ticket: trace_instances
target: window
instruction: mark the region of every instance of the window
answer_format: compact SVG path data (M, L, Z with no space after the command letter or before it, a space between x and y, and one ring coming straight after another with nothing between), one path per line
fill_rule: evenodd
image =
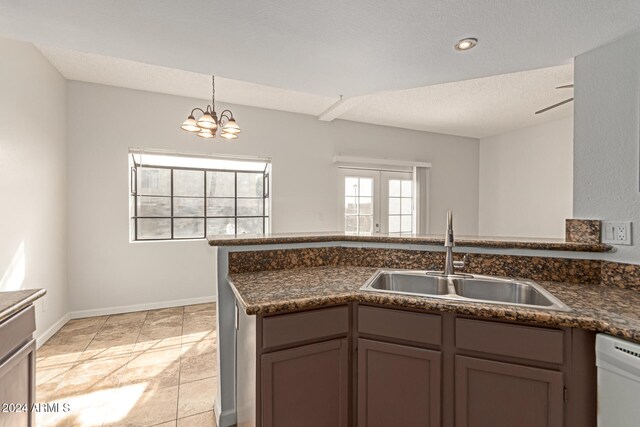
M371 233L373 230L374 219L373 196L373 189L374 187L373 178L367 177L347 176L345 179L345 198L344 202L345 210L345 231L350 232L360 232Z
M346 233L370 233L379 232L393 234L413 234L415 229L414 220L414 203L413 178L411 172L399 172L341 168L343 178L342 182L344 190L341 194L342 200L341 219Z
M399 234L412 233L413 227L413 189L412 191L413 183L411 179L390 179L387 180L388 188L388 233L393 234Z
M219 158L131 152L131 241L157 240L202 239L208 235L263 234L269 230L269 177L270 163L266 161L255 161L240 159L223 159Z

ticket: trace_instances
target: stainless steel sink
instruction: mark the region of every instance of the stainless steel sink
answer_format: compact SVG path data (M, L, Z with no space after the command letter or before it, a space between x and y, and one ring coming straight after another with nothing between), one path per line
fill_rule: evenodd
M445 277L432 275L428 276L421 272L405 272L399 273L395 271L391 271L381 270L370 284L371 289L400 293L424 295L445 295L449 293L448 281Z
M568 307L535 282L527 279L516 279L466 274L445 275L440 272L430 271L398 270L380 269L362 286L361 290L430 297L462 301L512 305L551 310L570 311Z

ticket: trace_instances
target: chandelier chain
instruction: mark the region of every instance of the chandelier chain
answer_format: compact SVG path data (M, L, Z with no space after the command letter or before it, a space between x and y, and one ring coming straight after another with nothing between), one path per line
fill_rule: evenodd
M215 111L215 78L213 74L212 77L212 110Z

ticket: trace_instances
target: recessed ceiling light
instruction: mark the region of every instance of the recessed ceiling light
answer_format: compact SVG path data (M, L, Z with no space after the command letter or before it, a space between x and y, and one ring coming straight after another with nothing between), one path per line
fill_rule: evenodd
M471 49L476 46L476 45L478 41L476 38L466 38L461 40L454 46L455 50L460 51L465 51Z

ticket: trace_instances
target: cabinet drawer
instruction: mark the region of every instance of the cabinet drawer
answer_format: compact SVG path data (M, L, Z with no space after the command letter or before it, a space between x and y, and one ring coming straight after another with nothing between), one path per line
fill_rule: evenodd
M292 344L305 341L312 341L340 335L346 336L349 328L349 313L347 306L329 308L289 314L279 315L271 317L264 317L262 327L263 348L265 349Z
M441 316L428 314L408 312L399 310L383 308L360 306L358 309L358 329L359 333L426 344L437 345L441 345Z
M456 327L455 340L457 349L462 349L551 363L563 364L563 350L564 332L559 330L519 325L515 325L468 319L456 319Z
M35 330L35 310L33 304L5 320L0 325L0 362L6 358L22 343L31 339L32 335Z

